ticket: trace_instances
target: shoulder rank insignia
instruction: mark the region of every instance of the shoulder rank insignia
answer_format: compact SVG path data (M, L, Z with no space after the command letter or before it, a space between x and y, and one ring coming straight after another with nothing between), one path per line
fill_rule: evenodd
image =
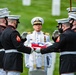
M48 33L46 33L44 34L49 36L51 34Z
M31 34L33 32L28 32L26 33Z

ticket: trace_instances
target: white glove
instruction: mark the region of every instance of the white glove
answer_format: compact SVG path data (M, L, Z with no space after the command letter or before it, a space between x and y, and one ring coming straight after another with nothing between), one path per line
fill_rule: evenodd
M34 49L34 48L31 47L31 53L33 53Z
M27 32L23 32L21 35L22 39L25 39L27 35Z
M30 67L27 63L25 67L29 68Z
M40 53L41 48L36 48L34 51L38 53Z
M51 42L47 42L45 43L47 47L53 44Z

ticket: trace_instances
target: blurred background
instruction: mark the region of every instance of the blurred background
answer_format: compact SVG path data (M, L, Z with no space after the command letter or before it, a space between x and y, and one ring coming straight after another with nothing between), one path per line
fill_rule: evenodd
M53 0L31 0L31 1L30 5L25 5L23 4L23 0L0 0L0 8L5 8L6 7L11 11L10 14L13 15L21 15L20 19L20 23L18 27L18 32L19 30L20 34L25 31L29 32L30 30L30 33L33 29L31 23L32 22L30 22L33 17L38 16L42 17L44 19L44 23L42 31L47 32L50 34L50 40L51 38L52 33L56 28L57 30L56 26L57 24L56 19L65 18L69 17L68 16L68 10L67 12L66 8L70 7L70 0L60 0L60 11L60 15L52 15L52 6ZM54 74L52 75L59 75L58 69L59 69L58 65L59 67L59 55L57 52L55 67ZM20 75L28 75L28 69L24 67L24 70L22 74ZM76 0L72 0L72 6L75 7L76 7ZM59 0L55 0L55 3L59 1ZM56 6L55 9L57 10Z

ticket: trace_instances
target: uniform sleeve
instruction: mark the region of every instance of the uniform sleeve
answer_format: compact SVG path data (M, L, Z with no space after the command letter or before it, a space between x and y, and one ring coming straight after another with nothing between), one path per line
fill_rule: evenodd
M47 36L46 34L46 42L50 42L50 36Z
M52 44L54 45L51 45L46 48L41 50L41 53L44 54L52 52L61 52L61 50L64 46L66 42L66 35L61 35L59 39L58 37L58 41L54 43Z
M31 48L29 47L24 46L23 42L21 40L20 34L16 31L14 31L11 35L11 39L14 46L18 51L23 52L29 54L31 53Z

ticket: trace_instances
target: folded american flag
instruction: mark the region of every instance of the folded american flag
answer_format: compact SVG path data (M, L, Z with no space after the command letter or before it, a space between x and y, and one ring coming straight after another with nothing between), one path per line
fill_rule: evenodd
M46 45L41 43L32 43L31 46L33 48L46 48Z

